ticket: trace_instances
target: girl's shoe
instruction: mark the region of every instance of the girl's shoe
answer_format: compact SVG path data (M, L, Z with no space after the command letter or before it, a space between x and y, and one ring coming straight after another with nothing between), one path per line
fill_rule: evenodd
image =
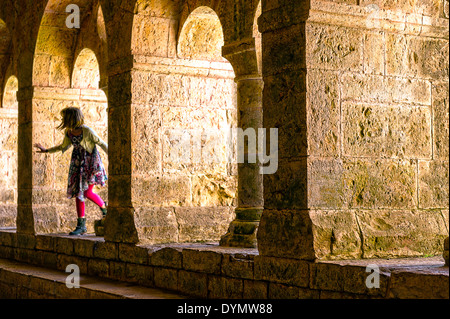
M100 208L101 212L102 210L103 217L106 217L107 212L107 208L105 207L106 208ZM106 206L106 202L105 205Z
M69 235L82 235L87 232L86 223L86 218L78 218L77 221L77 225L75 230L69 233Z

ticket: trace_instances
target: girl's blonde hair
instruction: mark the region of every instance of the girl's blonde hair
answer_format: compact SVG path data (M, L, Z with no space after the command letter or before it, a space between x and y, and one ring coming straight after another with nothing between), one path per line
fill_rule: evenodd
M70 130L76 129L80 127L84 124L84 116L81 110L81 109L74 107L66 107L68 108L64 108L61 112L62 119L61 124L56 128L60 130L67 129L72 129Z

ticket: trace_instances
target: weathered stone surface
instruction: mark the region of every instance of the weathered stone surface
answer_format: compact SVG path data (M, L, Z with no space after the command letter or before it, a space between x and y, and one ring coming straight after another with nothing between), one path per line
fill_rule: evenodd
M255 279L268 281L286 284L301 287L308 287L309 283L309 262L292 259L278 258L259 256L255 256Z
M263 41L264 45L262 50L264 75L269 76L291 68L298 68L305 67L306 62L305 41L306 37L305 24L297 24L284 29L278 30L278 32L272 32L263 34Z
M449 101L448 96L449 88L449 84L444 82L445 83L433 83L432 88L432 96L433 118L433 152L434 158L445 160L449 158Z
M226 276L232 277L239 278L253 279L254 269L254 263L253 259L242 258L238 255L224 255L222 259L221 269L221 273Z
M135 211L134 222L140 239L147 239L140 242L160 243L177 241L179 234L177 219L175 214L173 208L155 207L140 207Z
M92 240L76 240L78 241L74 241L74 254L77 255L85 257L92 258L94 255L94 248L96 244L96 242ZM41 237L45 238L45 235Z
M261 219L257 235L258 243L258 248L260 256L267 256L287 258L311 260L316 258L314 247L314 241L312 229L312 224L307 211L282 211L264 210Z
M360 5L366 6L370 4L376 4L380 9L391 10L402 10L400 11L405 12L424 13L422 14L433 16L437 14L437 10L438 6L437 6L435 1L431 0L426 0L418 2L405 0L392 1L390 0L374 0L376 1L368 0L360 0Z
M234 219L234 213L232 207L211 206L213 207L175 207L175 213L178 230L178 236L177 241L182 242L213 241L217 241L220 237L220 235L224 234L229 224Z
M154 269L151 267L145 265L141 265L129 263L127 263L126 266L125 271L126 277L130 278L130 280L144 286L154 286Z
M421 299L439 299L441 298L448 299L449 295L448 269L446 275L445 268L441 267L442 271L442 275L426 275L432 271L432 269L423 267L416 270L407 272L400 270L394 270L391 275L391 280L389 289L388 298L400 299L404 298Z
M340 116L339 93L339 86L338 75L334 72L313 70L307 72L307 83L308 87L307 92L307 99L308 103L307 108L308 128L314 128L308 130L308 155L335 156L339 154L340 148Z
M158 287L166 289L176 290L178 286L178 275L177 270L161 268L155 267L153 271L154 273L154 280L156 287Z
M417 194L416 185L416 165L413 161L401 160L372 160L364 159L344 161L339 160L329 160L315 159L308 163L309 170L308 182L309 206L319 208L354 208L409 207L413 208L417 205L416 198Z
M220 21L214 11L207 7L202 7L192 11L182 27L178 45L178 55L183 58L213 61L221 61L224 59L221 54L221 49L224 43L222 28Z
M97 5L82 7L84 21L80 31L65 28L65 3L53 1L33 7L22 0L16 4L25 9L17 13L9 3L0 9L1 22L0 47L0 82L5 83L11 74L17 76L20 89L17 98L20 117L16 123L1 120L0 129L19 129L18 138L8 132L0 137L0 176L0 201L8 206L1 223L12 222L11 206L18 197L17 228L19 233L66 231L75 224L74 203L61 200L65 190L70 152L64 155L34 154L33 142L59 143L63 134L55 130L61 108L68 106L80 106L95 129L110 142L109 160L104 162L111 173L108 188L99 193L110 203L105 229L106 242L197 241L219 238L233 206L265 207L260 236L261 252L283 257L315 258L336 253L352 258L359 253L357 230L362 232L361 248L371 252L373 236L392 240L391 252L407 241L396 237L388 230L377 233L377 223L400 224L401 217L390 217L397 211L415 212L405 222L417 221L417 228L426 227L422 217L434 210L448 229L448 186L448 142L448 1L361 1L347 0L325 1L265 1L257 29L255 21L256 2L248 1L136 1L111 1L100 10ZM263 177L255 176L256 166L231 166L226 163L185 166L168 161L167 154L179 146L165 134L170 129L216 129L221 135L228 126L258 127L279 128L279 169L276 174L264 177L264 194L259 184ZM430 233L416 240L420 248L408 242L407 249L434 252L433 242L441 243L441 228L435 228L432 222ZM202 140L202 146L209 154L219 150L223 160L224 146L211 136ZM90 59L83 61L85 47L95 51L102 74L94 72ZM256 225L256 220L232 226L242 234ZM108 106L104 95L89 91L99 83L108 93ZM97 211L89 204L90 231ZM31 259L34 253L19 252L20 259ZM264 80L264 100L260 99L261 75ZM78 249L84 258L90 254L87 247ZM376 221L362 215L370 213L379 214ZM16 164L13 156L16 144L20 144ZM418 230L411 226L406 238ZM6 105L12 98L6 91ZM260 123L262 105L264 122ZM363 114L370 107L371 115ZM230 65L221 55L229 57Z
M119 259L125 262L130 262L138 264L148 264L149 254L148 249L144 248L146 247L137 246L133 244L119 244L118 247L118 259Z
M419 208L443 208L448 206L449 198L449 161L419 161L418 166L418 188Z
M136 15L134 18L134 22L135 30L133 35L132 44L136 54L163 56L167 56L168 52L168 44L169 20L160 18L145 16L147 15Z
M243 299L267 299L268 285L266 282L256 281L247 280L243 280L243 286L244 284L243 293Z
M264 77L264 87L263 94L264 106L263 127L267 129L274 128L278 128L278 159L296 157L306 155L308 146L307 141L307 116L306 109L307 105L306 84L306 76L304 71L290 70L277 75Z
M298 209L306 208L307 202L307 161L303 159L289 163L279 161L276 174L264 175L264 206L266 209L281 208L279 209L300 208Z
M448 78L448 58L449 54L448 47L448 41L437 39L421 37L414 37L392 34L387 34L386 39L386 46L390 49L386 51L386 72L393 75L408 76L419 78L443 79ZM431 51L436 53L435 59L429 59L428 55Z
M416 189L416 164L414 161L400 160L380 160L376 161L362 160L356 160L344 164L345 178L345 184L348 188L347 190L348 202L350 207L367 208L398 208L415 207L417 204L416 198L417 194Z
M431 158L432 154L431 132L432 120L429 107L422 107L414 106L410 107L401 105L389 107L385 106L347 103L343 103L342 108L343 132L343 154L347 156L360 157L417 158Z
M182 254L180 249L172 248L163 248L154 252L150 255L149 260L150 265L158 266L171 267L179 269L183 268L182 267Z
M14 205L0 205L0 225L2 225L2 227L13 227L16 225L17 213L17 207Z
M234 204L236 195L236 178L227 176L198 175L192 177L192 204L196 206L231 206Z
M317 68L339 70L344 70L361 71L363 64L363 42L362 40L363 36L360 30L354 29L331 26L310 23L306 23L306 62L309 68Z
M138 240L138 233L135 225L134 218L134 212L128 208L108 207L108 220L105 226L105 240L109 241L129 243L136 243Z
M384 75L385 57L386 46L385 43L385 33L381 31L377 32L368 32L363 35L364 44L363 53L364 51L363 63L364 73Z
M157 108L149 108L137 106L133 107L132 126L134 131L133 138L133 156L132 167L133 171L139 174L146 174L155 173L157 174L161 172L161 158L162 146L159 138L161 123L160 116L160 110Z
M174 206L180 206L188 204L191 202L191 195L189 191L191 187L190 179L186 176L172 176L169 175L165 176L159 176L137 177L133 179L132 186L132 196L134 205L151 205Z
M116 243L110 242L96 242L93 248L93 253L95 258L108 259L118 259L118 248Z
M360 211L356 212L361 231L363 238L362 248L363 252L363 258L377 258L404 257L442 254L442 241L448 236L448 232L439 211L409 210L395 210L391 211L381 210L373 211Z
M243 283L242 279L238 279L216 276L208 276L208 298L215 299L242 299L243 289Z
M182 292L201 298L206 298L208 293L207 274L198 273L182 270L178 270L178 289Z
M268 298L271 299L298 299L299 297L299 288L270 282L269 284L268 293Z
M339 259L346 258L352 259L361 258L362 254L361 245L361 240L358 223L355 212L351 211L311 211L310 216L312 220L313 226L314 242L317 258L333 259L335 258Z
M222 257L221 255L214 252L205 251L197 250L184 249L182 253L183 255L183 269L187 270L213 274L219 274L220 272Z
M430 82L417 79L409 79L393 77L387 77L375 75L364 75L356 73L343 72L340 78L341 84L341 100L350 100L365 102L369 102L392 103L390 102L430 105L431 100Z

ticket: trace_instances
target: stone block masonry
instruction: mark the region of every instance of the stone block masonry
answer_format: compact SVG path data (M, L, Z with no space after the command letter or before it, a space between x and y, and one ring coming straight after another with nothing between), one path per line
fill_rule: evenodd
M259 252L266 256L304 259L381 258L440 255L444 240L448 235L448 178L449 174L448 149L448 126L448 99L440 95L448 90L448 19L430 3L413 5L398 1L394 8L385 2L318 1L300 2L284 3L263 8L259 23L263 43L264 127L277 125L279 129L279 168L276 174L264 177L264 208L258 235Z
M68 29L65 23L67 1L38 1L2 1L0 8L0 132L0 227L16 227L17 231L0 231L0 257L61 270L69 263L76 263L85 274L149 286L161 287L203 298L335 298L340 297L385 298L448 297L448 268L443 268L442 253L448 260L449 147L448 100L448 0L336 0L328 1L316 0L142 0L74 1L81 7L81 28ZM64 198L69 154L35 154L32 143L58 144L63 135L55 129L61 109L66 106L81 106L88 120L108 143L108 188L101 193L108 203L108 213L104 223L104 238L88 236L79 239L55 234L71 230L76 221L73 207ZM228 165L224 143L204 133L193 150L202 155L219 154L219 161L209 163L187 160L182 162L175 160L185 150L179 145L194 138L193 130L226 132L230 128L278 128L278 170L273 174L259 175L260 164ZM380 264L379 288L373 291L365 283L367 263ZM95 209L88 219L89 232L101 213ZM225 246L247 246L251 250L236 250ZM186 242L217 242L221 244L180 244Z
M18 114L17 109L6 108L0 108L0 173L2 177L0 180L0 224L3 227L14 227L17 214L17 210L16 206L17 200L17 144L18 138L17 134L18 122Z
M260 256L256 249L219 247L217 243L197 244L179 244L139 245L105 242L102 238L89 235L82 237L75 237L56 235L41 235L33 236L2 230L0 234L0 258L61 271L65 271L68 264L77 264L82 275L119 282L114 286L119 290L123 282L139 286L166 289L179 294L196 298L209 299L226 299L230 298L247 299L336 299L357 298L369 299L400 298L448 299L448 267L444 267L443 258L378 259L337 261L304 261L295 259ZM21 277L3 269L0 272L0 285L4 294L14 289L12 284L34 291L33 285L20 282ZM368 277L372 272L366 268L373 263L379 267L378 288L371 288L367 284ZM73 293L69 293L65 289L66 296L54 295L55 298L92 298L86 291L73 289ZM50 295L54 288L42 286L42 293ZM35 298L38 296L29 293L26 298ZM30 279L38 284L39 279ZM100 299L108 295L99 295Z

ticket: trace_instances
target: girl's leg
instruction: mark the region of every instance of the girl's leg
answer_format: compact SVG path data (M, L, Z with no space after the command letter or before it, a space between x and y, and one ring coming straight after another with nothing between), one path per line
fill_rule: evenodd
M77 198L76 199L76 206L78 218L84 218L85 216L85 203L81 201Z
M101 197L97 194L93 192L93 186L94 186L93 184L88 186L90 187L84 192L84 196L96 204L101 208L105 208L105 204Z

